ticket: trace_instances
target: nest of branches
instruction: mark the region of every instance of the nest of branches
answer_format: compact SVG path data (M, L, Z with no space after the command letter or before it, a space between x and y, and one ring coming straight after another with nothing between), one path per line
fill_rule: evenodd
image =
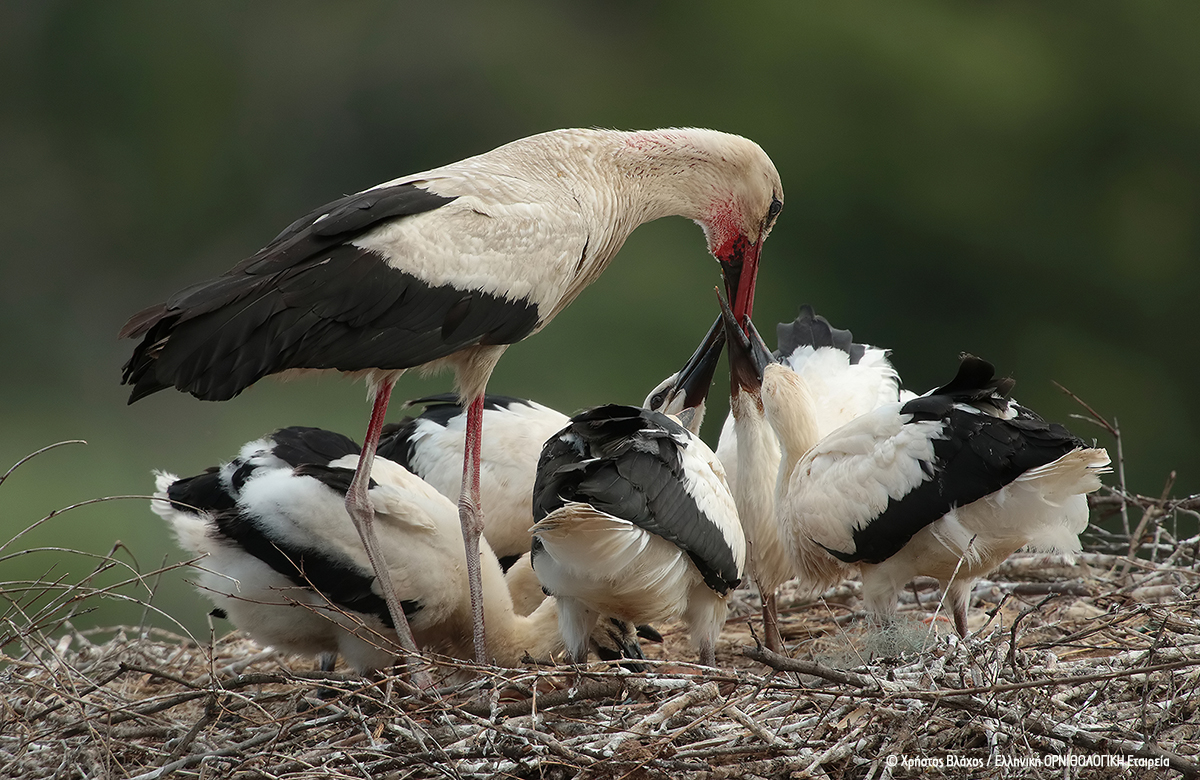
M858 583L849 582L815 600L784 591L779 602L788 658L762 650L755 637L757 595L739 590L712 670L679 662L694 657L681 626L663 626L664 644L647 647L650 671L634 673L613 665L498 669L438 658L436 687L418 692L397 674L365 679L351 673L314 671L315 663L262 648L237 633L203 639L141 626L75 631L69 620L88 600L116 595L149 602L143 573L100 588L91 575L78 582L2 582L5 614L0 630L0 776L28 778L122 777L389 778L497 777L646 778L1130 777L1173 774L1200 778L1200 538L1196 498L1147 497L1128 493L1120 483L1093 498L1093 509L1120 532L1093 531L1075 563L1019 554L974 590L969 637L958 639L941 616L936 583L917 581L902 600L902 621L884 632L862 616ZM96 572L119 565L100 555Z

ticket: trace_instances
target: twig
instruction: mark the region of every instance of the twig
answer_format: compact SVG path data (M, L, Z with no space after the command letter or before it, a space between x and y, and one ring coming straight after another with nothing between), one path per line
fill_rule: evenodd
M270 727L253 737L242 742L220 749L198 754L194 754L170 763L152 771L135 776L129 780L156 780L181 769L196 765L209 758L235 756L244 752L249 748L271 741L277 738L283 730L282 727Z
M830 668L819 664L785 657L764 648L742 647L742 655L781 671L796 672L818 677L840 684L862 689L877 688L877 683L871 678Z
M87 444L86 440L66 440L45 446L27 455L19 460L2 475L0 475L0 486L13 473L21 466L35 457L50 450L66 445L73 444Z
M1117 451L1117 468L1118 486L1121 493L1125 493L1126 485L1123 451L1123 445L1118 422L1116 418L1110 423L1092 407L1071 391L1057 382L1052 382L1058 389L1074 400L1088 412L1090 417L1084 418L1105 429L1114 437ZM1130 527L1127 504L1123 502L1120 507L1124 534L1128 537L1130 533Z

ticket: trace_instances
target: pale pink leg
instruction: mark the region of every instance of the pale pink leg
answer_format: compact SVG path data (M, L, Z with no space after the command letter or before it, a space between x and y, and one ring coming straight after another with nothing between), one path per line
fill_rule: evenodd
M958 634L963 638L967 637L968 631L967 614L969 603L969 591L961 595L956 594L952 606L954 624Z
M414 684L421 685L429 682L426 674L416 674L412 664L418 651L405 615L395 592L374 528L374 511L368 496L370 475L394 381L382 382L377 391L370 421L358 464L345 500L346 508L361 538L393 621L400 647L413 657L404 659L409 666Z
M459 502L459 513L463 536L474 625L475 661L480 664L488 664L489 657L487 653L480 565L479 541L483 528L483 517L480 502L480 469L482 426L484 399L482 394L472 400L467 408L462 485Z
M783 644L778 624L777 604L776 593L772 592L771 594L762 596L762 611L764 627L764 637L766 648L771 651L777 653L783 653Z

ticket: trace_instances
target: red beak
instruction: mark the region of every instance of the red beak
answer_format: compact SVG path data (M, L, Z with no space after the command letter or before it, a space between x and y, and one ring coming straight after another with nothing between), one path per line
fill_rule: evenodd
M751 245L742 235L727 244L724 252L717 257L722 267L727 297L733 303L733 314L736 322L743 323L750 319L753 310L754 294L762 243Z
M733 309L737 322L744 323L751 319L753 309L755 288L762 243L760 242L748 253L743 264L743 269L739 283Z

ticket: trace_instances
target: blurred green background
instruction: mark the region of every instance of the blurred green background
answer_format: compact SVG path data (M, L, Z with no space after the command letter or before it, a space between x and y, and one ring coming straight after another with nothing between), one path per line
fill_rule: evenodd
M150 491L155 467L189 475L234 454L242 442L285 424L321 425L361 438L368 412L363 386L333 378L261 383L231 402L211 405L169 390L127 407L119 372L132 347L115 336L127 316L192 282L223 272L298 216L334 197L558 126L708 126L753 137L771 154L784 180L787 204L764 253L755 316L765 335L806 301L861 340L889 347L908 387L921 391L950 378L961 350L983 355L1018 380L1017 398L1055 420L1080 410L1050 384L1057 380L1121 423L1130 487L1156 496L1174 468L1177 494L1199 491L1195 304L1200 197L1200 7L1192 3L706 2L287 2L5 2L0 13L0 472L40 446L77 437L90 443L48 451L0 484L0 540L73 501ZM718 272L695 225L671 218L638 229L604 277L544 332L509 350L489 386L495 391L535 398L568 412L606 401L635 402L686 357L712 320ZM144 571L183 557L144 500L85 506L56 517L3 552L45 544L103 553L121 539ZM85 573L91 562L46 552L0 559L0 581ZM164 578L155 602L196 629L206 608L177 571ZM450 378L403 380L395 399L449 389ZM113 605L78 622L137 620L141 611ZM718 378L707 436L714 438L724 412L724 379ZM1075 420L1074 431L1112 445L1099 429Z

